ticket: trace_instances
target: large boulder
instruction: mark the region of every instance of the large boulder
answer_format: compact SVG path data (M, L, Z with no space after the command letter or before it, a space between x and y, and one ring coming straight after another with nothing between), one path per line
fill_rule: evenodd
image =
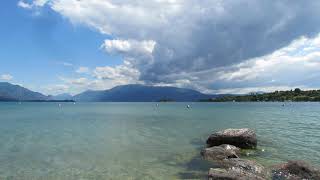
M278 180L298 180L302 179L311 180L319 180L320 178L320 170L317 168L305 162L301 161L289 161L289 162L282 164L276 167L274 171L273 169L273 179Z
M249 172L243 171L241 172L236 170L230 169L225 169L215 168L217 169L211 168L209 171L208 175L208 179L211 180L265 180L265 178L259 176L251 173Z
M220 145L224 144L228 144L236 146L240 148L249 149L256 148L257 144L257 141L256 134L253 130L246 128L242 129L228 129L211 134L207 140L207 147L219 146Z
M212 161L220 161L226 159L235 158L239 158L240 150L240 149L232 145L228 145L224 144L225 145L215 146L210 148L206 148L201 151L201 155L205 160Z

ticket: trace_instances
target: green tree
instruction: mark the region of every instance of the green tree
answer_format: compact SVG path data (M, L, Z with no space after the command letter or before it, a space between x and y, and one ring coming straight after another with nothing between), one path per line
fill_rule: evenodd
M301 93L301 89L297 88L293 91L298 94Z

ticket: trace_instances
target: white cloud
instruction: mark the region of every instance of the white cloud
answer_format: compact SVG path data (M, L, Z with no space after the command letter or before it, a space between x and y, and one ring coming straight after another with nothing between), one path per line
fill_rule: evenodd
M0 76L0 80L9 81L13 79L13 76L9 74L3 74Z
M21 0L18 2L18 6L25 9L32 9L32 5L25 2Z
M90 69L87 67L79 67L76 71L77 73L82 74L86 74L90 72Z
M27 9L31 9L44 6L48 1L49 3L49 0L33 0L32 3L28 3L23 0L19 0L17 5L22 8Z
M97 79L104 80L109 80L116 81L120 84L124 84L137 83L139 80L140 72L132 66L132 65L129 61L125 61L124 64L113 67L108 66L102 67L97 67L94 71L94 75Z
M41 6L39 7L43 6L48 2L50 1L48 0L34 0L33 3L35 6Z
M125 23L130 26L138 28L152 28L152 26L162 26L160 25L169 21L166 20L166 16L176 14L179 9L179 3L182 3L182 1L161 1L157 0L141 1L136 0L132 1L124 0L126 1L104 0L85 0L81 1L75 0L52 0L52 9L60 13L64 16L69 18L72 22L84 24L99 30L101 32L107 34L114 34L118 31L120 33L124 31L135 31L132 29L122 29L124 24Z
M156 42L151 40L146 41L126 40L105 40L104 44L101 47L105 49L108 53L121 54L128 54L126 55L136 56L140 54L147 54L151 55L153 52Z

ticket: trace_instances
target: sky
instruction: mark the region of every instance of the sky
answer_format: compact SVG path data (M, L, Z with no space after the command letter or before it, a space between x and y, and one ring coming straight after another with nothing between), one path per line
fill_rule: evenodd
M21 85L35 91L54 95L66 92L76 94L86 90L102 90L125 84L141 84L159 86L173 86L198 90L205 93L230 93L239 94L260 91L290 90L295 88L310 89L320 89L320 83L320 4L320 0L271 0L267 1L257 0L96 0L4 0L0 8L0 80Z

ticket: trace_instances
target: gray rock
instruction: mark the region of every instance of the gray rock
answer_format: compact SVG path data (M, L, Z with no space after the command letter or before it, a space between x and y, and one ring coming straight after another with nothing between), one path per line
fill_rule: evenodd
M257 176L259 176L266 177L268 174L264 167L258 163L254 161L250 160L242 159L236 158L238 159L226 159L221 162L220 162L223 168L224 166L226 169L230 169L241 174L253 174Z
M256 148L257 144L257 141L256 134L253 130L246 128L242 129L228 129L214 133L210 135L206 142L208 147L218 146L224 144L228 144L236 146L240 148L249 149Z
M201 155L205 160L212 161L218 161L226 159L235 158L239 158L240 150L240 149L234 146L230 145L223 144L225 145L215 146L210 148L206 148L201 151Z
M251 173L244 171L242 172L236 171L232 169L215 169L211 168L209 171L208 175L208 179L211 180L263 180L266 178L261 177Z
M273 175L272 175L274 180L298 180L302 179L309 180L319 180L320 178L320 170L317 168L305 162L301 161L289 161L289 162L279 165L273 170Z

